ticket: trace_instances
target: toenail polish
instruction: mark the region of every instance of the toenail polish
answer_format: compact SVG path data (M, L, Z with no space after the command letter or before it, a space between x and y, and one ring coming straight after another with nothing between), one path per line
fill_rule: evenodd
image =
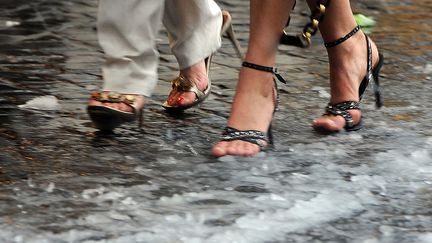
M184 98L180 96L179 98L178 96L177 103L180 104L183 102Z

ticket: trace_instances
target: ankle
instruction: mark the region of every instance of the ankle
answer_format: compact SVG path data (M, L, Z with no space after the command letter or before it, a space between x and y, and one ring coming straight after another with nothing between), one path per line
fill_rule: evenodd
M368 37L361 30L339 45L327 48L327 52L329 56L329 61L337 60L338 56L349 56L353 57L352 60L358 60L364 63L367 59L367 45L366 38L368 38L371 44L372 50L372 56L373 64L376 64L378 60L378 49L374 41Z
M238 89L242 89L242 92L246 92L250 93L251 92L259 95L265 98L273 96L274 83L273 80L273 74L261 71L243 67L240 71Z
M367 64L367 53L365 36L361 33L357 33L339 45L327 48L328 58L329 58L330 72L331 96L330 103L334 104L349 100L358 101L358 89L361 81L366 74Z
M198 63L184 69L180 70L180 75L184 77L189 80L193 81L198 87L200 89L205 89L207 85L208 81L208 75L204 61L202 61Z

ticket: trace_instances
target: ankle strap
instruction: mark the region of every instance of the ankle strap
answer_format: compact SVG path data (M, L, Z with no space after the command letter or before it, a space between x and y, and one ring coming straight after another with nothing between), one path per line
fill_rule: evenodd
M287 83L285 79L278 73L278 69L276 67L272 67L264 66L248 62L244 61L242 64L243 67L245 67L261 71L268 72L269 72L275 75L276 78L281 82L285 84Z
M324 44L326 48L330 48L338 45L342 43L351 37L360 30L360 26L358 24L353 30L341 38L338 39L334 41L324 43Z

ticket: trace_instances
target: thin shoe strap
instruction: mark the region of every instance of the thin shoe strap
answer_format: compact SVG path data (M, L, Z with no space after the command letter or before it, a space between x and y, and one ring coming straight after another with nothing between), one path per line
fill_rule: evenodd
M124 94L112 91L104 91L100 92L93 92L91 95L91 99L95 100L102 103L122 103L132 108L134 113L138 112L141 108L137 106L137 99L136 99L138 95L134 94Z
M372 78L372 47L368 36L365 34L365 35L367 46L367 79L369 83Z
M269 133L268 135L260 131L256 130L246 130L242 131L231 127L225 127L224 131L222 135L222 141L231 141L240 140L248 142L254 144L258 145L260 148L260 150L264 150L267 146L273 144L272 138L268 138Z
M373 81L372 54L372 48L371 43L369 37L365 34L364 33L365 36L367 48L367 64L366 75L361 84L359 90L359 96L360 100L361 100L366 88L371 82L372 79ZM375 83L372 83L373 87L374 85L374 90L376 90Z
M334 41L329 42L325 42L324 44L326 48L330 48L338 45L342 43L347 40L360 30L360 26L358 24L353 30L344 36Z
M252 63L245 61L242 64L243 67L245 67L261 71L268 72L269 72L275 75L276 78L281 82L285 84L287 83L285 79L278 73L278 69L276 67L272 67L264 66Z
M329 104L327 106L325 111L325 115L331 115L340 116L345 119L347 125L344 127L349 129L354 127L355 125L353 119L351 115L347 110L360 110L360 103L356 101L347 101L339 103L333 105Z

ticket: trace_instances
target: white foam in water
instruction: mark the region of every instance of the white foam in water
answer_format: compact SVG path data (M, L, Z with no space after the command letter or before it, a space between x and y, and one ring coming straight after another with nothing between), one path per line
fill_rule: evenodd
M243 161L235 157L224 157L223 164L232 169L229 183L219 188L211 186L204 191L194 185L182 182L181 186L188 187L187 193L181 190L173 194L158 197L154 192L174 182L167 179L152 178L147 184L124 187L102 186L83 190L78 199L101 206L104 210L91 211L77 219L69 219L64 222L64 226L77 226L80 230L70 230L56 234L47 233L37 238L32 233L10 228L0 228L0 239L12 239L16 236L16 242L36 243L43 242L58 242L62 240L69 242L97 242L118 243L141 242L164 243L170 242L189 243L212 243L229 242L244 243L283 242L292 234L297 234L306 241L301 234L308 231L331 227L329 223L343 218L359 217L361 223L381 216L375 207L384 203L380 200L388 195L397 196L402 193L411 197L410 192L416 193L417 189L429 188L432 181L432 137L425 140L411 140L417 143L371 155L365 163L357 164L336 162L351 156L344 150L348 145L336 143L335 145L322 142L296 146L293 153L296 158L305 158L305 153L311 164L303 171L286 173L281 177L276 177L272 174L285 170L284 163L265 158L258 163L251 160L242 165ZM401 230L393 226L384 226L379 228L377 235L352 235L359 237L352 242L366 243L392 242L400 236ZM258 185L269 193L241 193L234 189L238 185ZM415 232L411 235L418 243L431 242L432 235ZM135 173L146 175L153 174L152 170L140 165L135 168ZM363 136L347 134L338 137L344 139L361 141ZM162 165L181 164L174 156ZM48 185L48 191L55 190L54 185ZM349 179L345 178L344 174L350 174ZM20 210L26 209L24 204ZM404 191L400 191L401 185Z
M432 174L432 163L431 165L432 158L430 152L430 148L420 148L417 150L406 150L410 152L405 152L398 150L394 150L378 154L376 160L380 163L376 166L384 171L388 171L393 175L398 177L398 179L417 178L430 179ZM400 173L400 171L404 171L404 173Z
M351 181L357 186L358 186L362 188L376 188L380 189L381 193L383 194L387 191L386 186L387 184L386 179L380 176L360 175L357 176L353 176L351 177Z
M17 21L13 21L7 20L9 21L5 21L5 26L8 27L12 27L20 25L21 23Z
M264 207L262 211L254 211L239 218L236 221L229 229L225 228L221 228L209 227L204 224L206 220L222 216L217 210L210 212L194 213L186 212L182 214L173 214L155 218L156 214L152 216L153 225L145 229L153 233L142 233L121 237L114 242L133 242L138 238L150 242L176 242L211 243L228 242L247 243L264 242L274 240L283 240L286 234L292 232L300 230L306 230L312 227L340 218L349 217L363 209L363 206L359 203L359 199L354 195L337 191L330 190L323 191L310 200L297 200L289 207L275 209L271 207ZM176 195L170 198L162 198L161 203L166 206L170 205L179 208L192 198L204 198L213 197L214 195L203 193L189 193L182 195ZM98 220L102 224L104 217L97 217L85 218L94 222ZM270 200L280 201L285 199L280 196L270 196Z
M132 199L134 198L128 197L121 201L121 203L125 205L133 206L139 204L134 200Z
M106 192L106 188L102 186L101 187L92 189L87 189L82 192L82 197L85 199L89 199L100 195Z
M319 97L324 98L330 98L330 94L328 93L324 87L314 86L316 87L312 87L312 91L313 91L317 92Z
M424 66L419 66L415 67L415 69L421 71L425 74L432 74L432 64L430 63L428 63Z
M50 193L54 191L55 187L55 184L51 182L50 182L46 188L45 190Z
M282 240L286 233L302 230L339 218L347 217L363 209L363 206L358 202L358 198L353 195L346 193L342 193L338 191L323 191L315 197L310 200L298 200L291 208L284 210L269 210L266 212L249 214L240 218L236 222L238 227L244 231L229 232L230 236L226 235L215 235L211 240L205 242L222 242L228 237L236 242L252 243L253 242L264 242L270 240Z
M45 96L37 97L33 99L28 101L24 104L23 105L19 105L18 107L24 109L46 110L57 110L61 109L61 105L59 104L58 100L55 96L49 95Z
M417 242L422 243L431 243L432 241L432 233L427 233L420 235L418 238L419 241Z

